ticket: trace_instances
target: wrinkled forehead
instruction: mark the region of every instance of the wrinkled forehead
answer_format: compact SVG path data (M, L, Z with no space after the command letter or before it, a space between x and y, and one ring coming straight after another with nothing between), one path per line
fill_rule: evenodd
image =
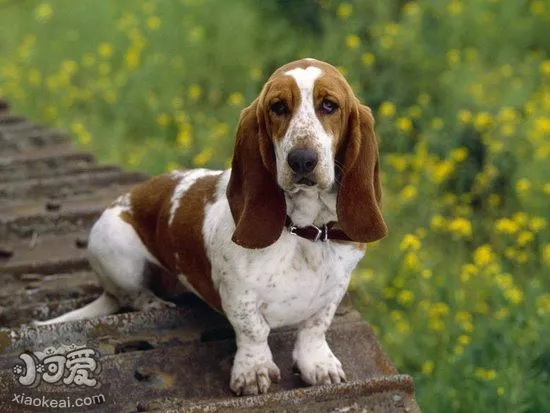
M346 98L352 96L351 88L341 73L330 64L313 59L308 58L292 62L285 65L276 70L270 77L267 82L263 94L267 95L271 98L275 97L294 100L299 100L304 91L310 92L314 90L319 94L326 95L330 95L341 100L340 105L345 104Z

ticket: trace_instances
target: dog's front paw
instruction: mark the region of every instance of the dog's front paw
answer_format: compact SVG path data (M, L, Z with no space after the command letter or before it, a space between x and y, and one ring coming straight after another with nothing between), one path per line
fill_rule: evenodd
M294 362L300 371L302 380L308 384L312 385L316 385L336 383L340 383L346 381L346 376L342 368L341 363L334 355L326 342L319 347L314 349L310 347L307 349L295 350L294 355Z
M280 379L280 373L279 369L271 359L271 354L267 355L255 355L249 352L248 353L239 350L236 354L231 376L230 389L238 395L253 395L262 394L267 392L272 382L278 382Z

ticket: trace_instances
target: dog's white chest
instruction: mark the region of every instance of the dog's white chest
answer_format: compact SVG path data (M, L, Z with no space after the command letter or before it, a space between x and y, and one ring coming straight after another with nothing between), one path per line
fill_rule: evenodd
M328 242L313 242L285 233L273 249L266 249L263 257L259 257L258 266L254 263L249 267L248 277L240 281L254 290L258 296L260 311L271 327L277 327L297 324L309 318L321 309L330 303L339 302L348 285L350 273L364 253L350 246Z
M249 282L256 290L260 304L260 311L268 323L272 328L277 327L296 324L309 318L329 303L338 301L346 289L349 281L349 272L346 265L341 265L344 258L338 259L333 247L326 245L318 245L304 246L309 240L300 240L294 249L287 251L287 259L279 256L280 264L264 270L253 273L256 279Z
M204 234L209 247L213 282L216 287L231 290L232 306L242 307L247 300L256 302L260 312L271 327L277 327L297 324L307 319L329 303L338 302L346 290L351 272L364 253L353 246L329 242L312 242L284 231L276 243L267 248L256 250L241 248L229 240L234 227L218 224L226 221L222 219L212 223ZM223 204L214 204L207 217L229 214L228 208L222 212Z

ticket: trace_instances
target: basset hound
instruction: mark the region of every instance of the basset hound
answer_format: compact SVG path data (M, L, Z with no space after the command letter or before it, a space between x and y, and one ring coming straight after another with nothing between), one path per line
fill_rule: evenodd
M169 173L150 179L116 200L101 216L91 230L88 247L89 260L105 291L97 300L84 307L39 324L53 323L111 314L123 307L146 309L171 305L152 292L151 286L162 272L164 290L183 285L226 316L235 330L237 346L229 386L238 396L265 393L280 377L280 370L274 363L267 339L271 328L293 325L298 329L293 358L303 380L310 385L336 383L346 380L341 364L327 344L325 334L348 285L351 272L365 253L365 243L383 238L388 232L380 210L381 195L377 142L371 110L358 101L344 77L332 65L308 58L289 63L276 70L267 81L258 97L240 115L231 169L223 171L196 169Z

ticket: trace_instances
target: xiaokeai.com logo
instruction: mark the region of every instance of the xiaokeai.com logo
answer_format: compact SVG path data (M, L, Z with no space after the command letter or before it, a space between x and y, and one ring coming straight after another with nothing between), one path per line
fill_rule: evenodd
M47 347L44 351L26 352L19 356L20 362L14 365L12 369L17 378L18 383L23 386L33 388L39 386L42 382L70 386L96 388L100 386L98 376L101 370L99 359L99 355L95 350L84 345L79 345L72 344L68 345L61 345L57 347Z

